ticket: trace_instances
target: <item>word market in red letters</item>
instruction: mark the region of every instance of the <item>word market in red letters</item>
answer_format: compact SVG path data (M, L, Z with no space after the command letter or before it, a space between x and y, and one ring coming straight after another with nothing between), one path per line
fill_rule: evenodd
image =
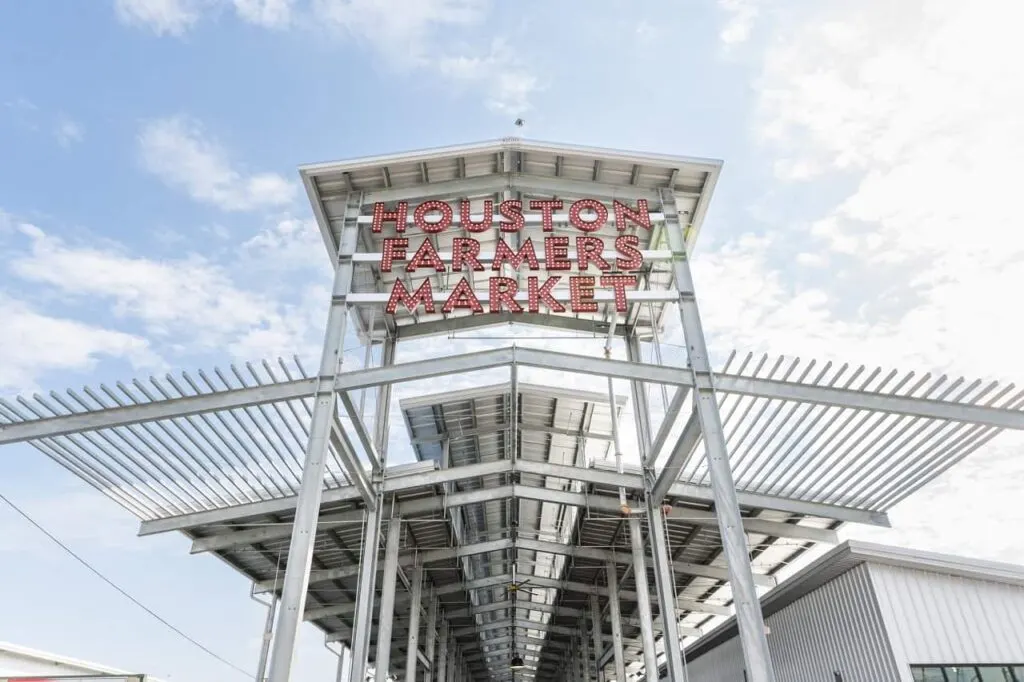
M613 290L617 312L627 312L627 288L636 287L637 275L623 274L643 268L643 257L636 234L620 234L614 241L614 253L604 253L606 241L591 234L609 222L609 208L593 198L571 202L568 209L568 222L582 233L574 241L578 270L583 273L592 265L603 273L600 277L577 275L568 277L570 310L575 313L597 312L598 306L593 295L597 286ZM483 202L482 212L473 216L469 201L462 200L457 221L453 208L448 202L433 200L418 204L411 215L417 230L428 235L442 233L453 225L469 233L483 233L497 228L501 233L514 233L526 228L523 201ZM540 246L527 237L516 251L501 239L497 241L490 270L499 272L506 265L517 271L525 265L529 271L550 273L571 270L570 238L566 236L546 236ZM566 307L551 294L563 276L549 274L542 283L540 276L528 276L525 306L516 300L519 290L518 280L495 275L489 278L488 312L537 313L543 307L553 313L566 312ZM398 261L405 263L405 271L411 273L427 268L440 273L449 272L448 267L429 238L425 238L413 249L407 236L384 238L381 257L381 272L392 272ZM429 278L411 293L401 279L395 281L385 311L393 316L401 303L410 313L422 306L427 313L436 313L432 283ZM481 244L476 238L458 237L452 241L451 272L467 271L484 272L487 268L480 262ZM639 200L635 207L614 200L611 209L616 231L623 233L633 224L651 230L651 219L646 200ZM486 312L468 278L463 277L451 291L441 309L445 314L462 309L477 313ZM405 235L409 221L409 204L400 201L390 210L382 202L374 205L372 231L380 233L386 223L394 223L396 232ZM554 214L564 208L563 200L530 200L528 209L539 213L542 233L554 232Z

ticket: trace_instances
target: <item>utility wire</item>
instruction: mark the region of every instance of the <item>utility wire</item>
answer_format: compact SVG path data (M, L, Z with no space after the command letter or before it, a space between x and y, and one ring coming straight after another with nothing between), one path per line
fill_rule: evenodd
M119 593L169 629L220 662L251 679L254 675L225 659L163 618L115 583L50 532L1 492L0 499L30 524L46 536L87 569Z

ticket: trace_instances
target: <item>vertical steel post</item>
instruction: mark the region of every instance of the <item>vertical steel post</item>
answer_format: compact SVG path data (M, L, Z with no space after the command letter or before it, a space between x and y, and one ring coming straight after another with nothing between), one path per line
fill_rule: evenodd
M584 682L592 681L590 659L590 648L587 635L586 622L585 616L581 621L580 626L580 633L581 637L580 648L582 675Z
M656 679L658 670L653 629L653 620L650 599L645 558L645 552L642 535L640 519L634 516L629 519L630 536L632 547L634 567L634 579L638 602L638 610L643 646L643 652L647 676Z
M436 670L435 655L437 636L437 620L438 600L435 593L437 589L431 584L429 595L429 602L426 627L425 655L429 665L428 673L425 677L426 682L433 682Z
M360 198L349 202L341 234L337 266L335 270L332 297L314 396L314 406L292 533L288 552L280 608L270 664L269 682L289 682L298 630L303 618L325 476L329 437L336 414L337 395L334 385L343 360L343 348L348 317L348 301L353 275L353 255L356 249Z
M446 682L446 676L448 664L449 626L448 621L442 618L439 637L439 649L436 675L434 677L434 682Z
M267 615L263 634L259 661L255 678L256 682L264 682L270 649L273 637L273 628L274 620L278 598L275 592L267 606Z
M672 561L669 555L666 532L660 505L653 504L650 493L656 453L652 452L652 432L647 394L641 382L631 381L640 450L643 460L645 502L648 530L648 543L651 548L657 598L662 622L662 640L665 651L668 679L672 682L684 682L686 678L683 665L676 607ZM643 359L638 339L631 335L627 342L627 357L631 362L642 363Z
M378 386L374 434L376 447L381 460L382 469L386 467L389 442L390 406L392 391L392 385L389 383ZM384 342L381 354L381 366L386 367L394 364L396 352L396 341L389 336Z
M352 646L349 657L350 669L349 682L365 682L370 648L370 636L372 632L381 523L383 516L383 497L379 478L375 477L372 483L376 497L374 506L367 509L360 562L353 628ZM374 443L381 461L381 477L385 472L388 445L387 432L391 385L387 384L378 387L377 402L375 409ZM389 337L384 344L381 356L381 366L393 365L395 354L395 342Z
M338 667L337 671L336 682L350 682L348 678L350 663L349 659L351 654L350 649L345 645L341 643L338 659Z
M394 515L389 521L380 607L376 655L375 660L376 682L385 682L390 672L390 658L392 643L393 619L398 567L398 557L401 535L401 519Z
M666 656L666 663L669 680L676 682L683 682L687 679L682 657L682 644L676 607L672 561L669 555L664 518L660 505L653 504L651 498L647 496L646 504L649 531L648 542L651 548L656 578L658 602L662 622L663 640Z
M412 572L411 579L411 593L410 620L407 644L407 654L405 682L416 682L417 659L420 616L422 596L423 571L422 566L417 565Z
M366 510L359 569L358 582L352 632L352 645L349 658L351 669L349 676L351 682L365 682L369 652L370 636L373 624L373 616L376 587L377 561L380 537L382 496L377 492L375 507Z
M600 608L598 595L592 594L589 598L593 644L593 655L597 682L602 682L602 672L600 662L603 649L603 629L602 616Z
M450 659L446 669L446 682L454 682L455 678L455 673L459 659L459 652L456 642L452 641L449 646L450 650L449 655Z
M690 368L694 381L694 401L701 427L716 513L733 596L738 630L750 682L776 682L768 645L761 608L755 585L723 428L714 386L714 380L698 307L684 236L684 219L679 214L674 195L665 190L662 203L669 246L673 254L673 270L679 295L679 309Z
M580 635L580 639L576 648L576 652L577 668L580 682L588 682L589 677L586 663L587 649L586 644L587 640L585 631L581 631Z
M615 682L626 682L623 639L621 622L621 608L619 598L617 567L615 563L609 561L606 565L606 569L609 597L609 612L612 628L614 658L616 675Z

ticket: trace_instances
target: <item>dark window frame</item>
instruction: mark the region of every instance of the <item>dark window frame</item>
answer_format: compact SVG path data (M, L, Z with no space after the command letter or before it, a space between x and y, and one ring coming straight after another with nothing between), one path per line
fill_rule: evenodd
M982 671L1002 673L1006 682L1024 682L1023 670L1024 672L1024 663L971 664L949 664L912 664L910 667L912 675L918 671L922 673L921 677L914 676L915 680L922 679L924 671L939 671L942 675L944 682L957 682L956 678L949 676L953 669L961 669L973 670L976 680L982 682Z

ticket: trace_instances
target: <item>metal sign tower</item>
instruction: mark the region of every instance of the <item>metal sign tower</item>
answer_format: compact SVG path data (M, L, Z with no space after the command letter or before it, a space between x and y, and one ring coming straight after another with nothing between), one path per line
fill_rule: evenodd
M759 591L774 586L778 569L818 543L834 543L842 523L888 524L885 511L1006 429L1024 429L1024 394L999 385L752 356L712 369L689 262L722 165L716 161L507 140L304 167L300 171L335 274L326 335L315 374L283 361L192 378L189 374L101 390L0 403L0 443L27 441L142 518L141 534L180 531L193 539L193 552L215 552L248 577L278 608L261 660L269 660L269 682L290 682L298 627L312 621L343 647L340 677L458 682L480 680L686 679L685 646L720 618L736 615L749 681L774 682L770 640L760 609ZM438 354L430 339L510 322L601 338L609 351L592 355L501 345L473 353ZM440 383L397 402L416 464L389 464L393 387ZM678 313L688 362L679 366L660 362L659 339L666 321ZM342 365L345 338L354 332L368 348L365 367ZM608 392L573 389L565 378L579 374L607 381ZM659 425L647 398L652 384L671 396ZM636 442L625 442L618 422L627 406L634 417ZM506 381L481 386L481 371L506 371ZM522 371L548 371L545 381L524 382ZM629 397L614 394L614 380L629 384ZM398 349L414 359L396 363Z

